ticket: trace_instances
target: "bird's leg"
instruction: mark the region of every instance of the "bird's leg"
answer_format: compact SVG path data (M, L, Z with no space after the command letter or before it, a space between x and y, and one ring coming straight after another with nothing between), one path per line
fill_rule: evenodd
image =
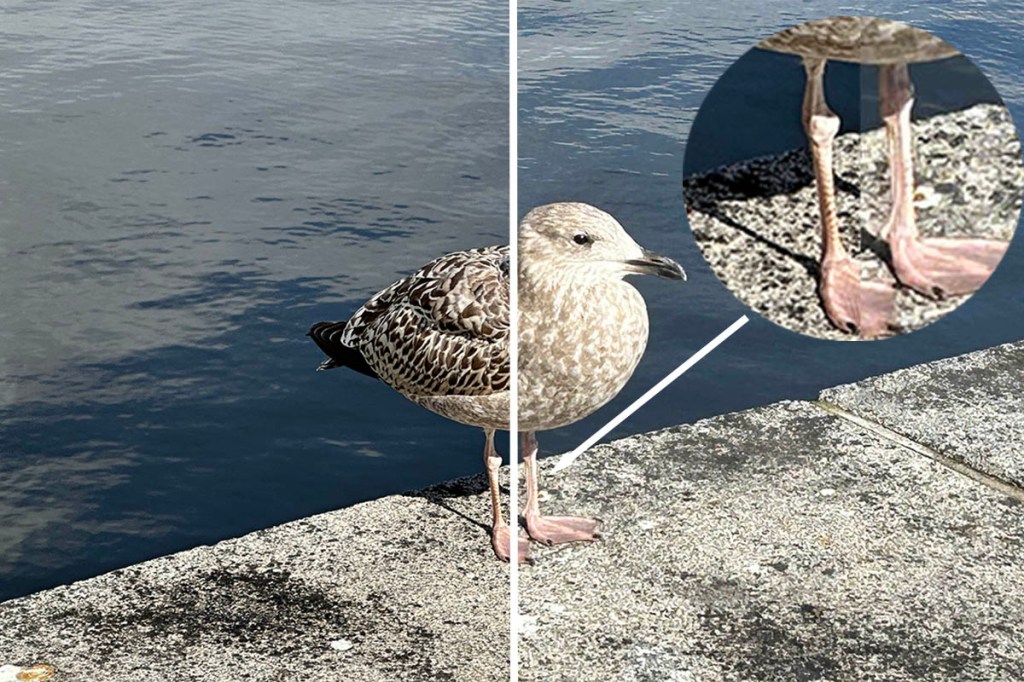
M526 495L525 516L528 533L533 540L549 545L580 541L593 541L601 536L597 531L599 522L592 519L573 517L542 516L539 509L538 494L538 468L536 457L538 448L535 433L525 431L522 435L522 455L526 470Z
M492 544L495 554L504 561L510 561L511 528L504 520L501 512L498 473L501 463L501 458L494 446L494 429L485 429L486 441L484 455L484 460L488 478L492 508ZM528 558L529 545L525 538L519 538L517 533L519 562L525 562Z
M1002 241L972 238L920 238L915 223L911 117L913 93L906 64L881 65L879 75L880 103L881 114L885 124L889 148L892 202L890 216L880 235L888 240L891 249L893 270L901 283L933 298L972 293L980 287L999 263L1008 245Z
M842 241L837 213L833 172L832 143L839 130L840 120L828 107L824 95L824 77L825 61L807 58L804 62L807 77L802 109L803 126L810 142L823 235L820 292L826 313L834 325L842 331L872 337L883 335L889 330L894 310L895 290L880 281L862 281L859 266L850 256Z

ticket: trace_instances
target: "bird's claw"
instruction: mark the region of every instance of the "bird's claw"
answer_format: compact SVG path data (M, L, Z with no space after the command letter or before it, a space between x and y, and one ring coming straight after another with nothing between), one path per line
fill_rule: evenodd
M822 262L820 293L826 313L832 323L841 331L867 338L876 338L891 333L894 325L895 302L896 290L884 282L873 280L862 280L859 265L847 254L840 257L829 258Z
M492 546L497 557L502 560L508 562L511 558L511 530L507 523L499 526L495 526L492 531ZM528 540L517 533L518 561L520 564L532 562Z

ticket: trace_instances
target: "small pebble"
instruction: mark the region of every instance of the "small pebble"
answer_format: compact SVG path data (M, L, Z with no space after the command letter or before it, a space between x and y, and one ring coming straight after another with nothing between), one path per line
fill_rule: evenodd
M519 634L524 638L529 638L533 637L537 634L538 626L538 619L536 616L522 615L519 620Z
M55 668L51 666L43 664L35 665L27 668L23 668L13 665L0 665L0 682L41 682L51 679L56 672Z
M344 639L337 639L330 643L331 648L337 651L343 652L352 649L354 645L350 640Z

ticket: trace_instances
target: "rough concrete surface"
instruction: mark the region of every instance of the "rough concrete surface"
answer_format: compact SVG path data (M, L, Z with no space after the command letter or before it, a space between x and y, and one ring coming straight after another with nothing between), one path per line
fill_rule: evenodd
M485 525L490 517L483 477L452 482L411 496L394 496L261 531L243 537L161 558L82 582L0 604L0 665L50 664L58 670L52 682L306 681L487 681L508 679L509 613L508 566L494 560Z
M684 179L687 216L699 247L718 277L739 299L766 318L786 328L821 338L852 339L831 326L826 318L817 292L821 249L821 231L809 151L801 149L778 156L754 159ZM918 227L924 236L976 236L1010 240L1017 224L1024 182L1020 143L1005 107L981 103L962 111L914 122L915 174L922 199L917 209ZM835 169L839 217L845 243L861 264L863 275L896 283L880 254L887 256L887 246L876 237L887 218L890 205L889 177L884 130L844 134L835 140ZM937 302L903 288L897 298L898 325L906 332L926 325L958 307L967 296Z
M1024 342L1015 342L958 357L901 370L853 384L828 389L821 394L821 399L897 432L971 467L1024 489L1024 347Z
M594 544L534 549L537 563L520 569L520 680L528 681L704 682L761 680L1014 681L1024 680L1024 496L1020 487L1024 341L828 390L819 403L782 403L621 440L586 452L571 468L543 480L545 513L589 514L604 519L604 540ZM41 663L57 669L52 682L191 681L481 681L508 680L508 568L494 559L489 543L486 483L477 476L332 512L0 604L0 674ZM1001 479L972 477L964 463Z
M708 680L1021 680L1024 674L1024 511L1020 503L808 403L783 403L619 441L584 455L572 468L544 482L552 496L547 513L586 513L604 519L605 540L599 545L554 548L538 552L537 564L521 578L521 680L703 681Z

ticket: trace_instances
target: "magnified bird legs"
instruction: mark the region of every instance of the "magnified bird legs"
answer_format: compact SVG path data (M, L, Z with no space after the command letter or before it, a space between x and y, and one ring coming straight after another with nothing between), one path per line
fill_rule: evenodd
M998 264L1008 246L1006 242L975 238L921 238L916 227L913 202L914 184L912 159L911 110L914 99L907 66L903 64L881 65L879 75L881 113L885 124L889 147L892 200L890 216L880 236L887 238L891 249L893 270L901 283L933 298L973 293L982 285Z
M842 241L837 214L833 170L832 144L840 125L839 117L828 108L824 95L823 80L825 61L808 58L804 61L807 79L802 111L804 128L810 141L823 236L823 248L819 291L827 314L832 323L841 330L868 338L885 335L892 324L896 292L893 287L881 281L862 280L859 265L850 256Z

